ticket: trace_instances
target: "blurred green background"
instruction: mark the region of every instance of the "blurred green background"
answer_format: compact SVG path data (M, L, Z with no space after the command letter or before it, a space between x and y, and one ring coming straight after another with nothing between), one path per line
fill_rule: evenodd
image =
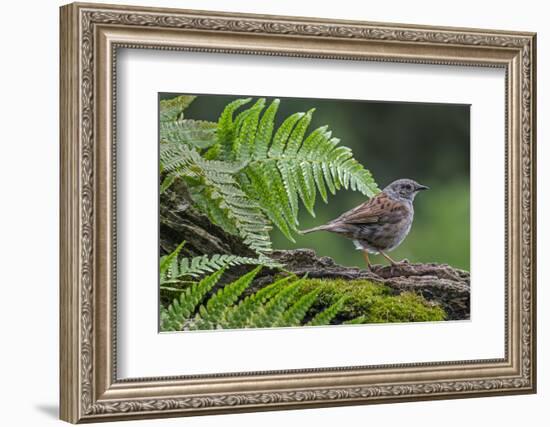
M355 158L370 170L381 189L395 179L410 178L430 187L429 191L420 193L415 200L415 219L410 233L403 243L391 253L393 259L407 258L410 262L429 262L446 263L469 271L470 259L470 199L469 195L470 155L470 105L385 102L291 98L280 98L281 102L276 121L277 126L289 115L295 112L316 108L309 131L326 124L332 129L333 135L341 139L341 144L352 148ZM296 237L296 243L289 242L276 228L272 234L275 249L312 248L320 255L330 256L339 264L364 267L363 256L348 239L326 232L320 232ZM303 207L300 212L300 228L304 229L325 223L366 200L365 196L356 192L341 190L326 204L317 196L316 218L312 218ZM186 118L216 121L225 106L231 101L245 96L199 95L185 113ZM374 263L387 263L381 255L370 258ZM167 99L179 94L162 93L160 99Z

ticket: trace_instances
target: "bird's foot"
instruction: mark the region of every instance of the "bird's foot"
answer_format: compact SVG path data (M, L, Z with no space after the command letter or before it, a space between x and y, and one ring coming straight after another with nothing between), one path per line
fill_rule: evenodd
M410 265L410 261L407 259L403 259L403 260L391 262L389 267L390 269L390 273L392 276L396 274L396 273L395 269L401 267L405 266Z

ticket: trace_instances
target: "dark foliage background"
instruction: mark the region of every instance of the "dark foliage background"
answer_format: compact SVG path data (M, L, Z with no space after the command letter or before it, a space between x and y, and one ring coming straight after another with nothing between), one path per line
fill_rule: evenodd
M469 270L470 258L469 194L470 154L470 107L465 105L289 98L282 98L277 118L277 127L287 115L316 107L310 130L327 123L342 144L351 148L356 159L371 171L380 188L399 178L411 178L429 186L432 190L419 194L415 202L415 220L411 231L404 243L391 254L396 259L406 258L414 262L438 262ZM296 243L289 242L277 229L272 234L275 249L284 249L306 247L315 249L318 254L329 256L342 265L365 266L361 253L355 250L351 241L330 233L322 232L296 237ZM324 223L367 199L359 193L342 190L329 199L328 205L319 199L316 206L316 218L312 218L305 209L301 209L300 228L307 228ZM187 118L216 121L225 105L237 98L248 96L199 95L185 113ZM161 94L161 99L167 99L180 94ZM381 256L375 256L373 262L386 262Z

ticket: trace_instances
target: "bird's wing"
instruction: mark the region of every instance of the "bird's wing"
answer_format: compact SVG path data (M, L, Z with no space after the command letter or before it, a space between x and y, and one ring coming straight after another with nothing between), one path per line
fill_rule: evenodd
M355 224L371 224L381 222L387 215L389 207L396 202L392 200L384 193L380 193L368 201L344 213L333 221L332 222Z

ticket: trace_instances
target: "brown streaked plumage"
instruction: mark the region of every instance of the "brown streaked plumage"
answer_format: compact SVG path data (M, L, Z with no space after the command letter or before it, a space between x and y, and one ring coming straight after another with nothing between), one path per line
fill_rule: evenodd
M318 231L327 231L339 234L353 240L356 248L363 251L368 267L372 267L368 257L368 253L380 253L393 264L397 263L384 252L393 250L400 245L410 231L414 216L413 200L418 192L429 188L409 179L401 179L393 182L377 195L366 202L344 213L337 218L324 225L302 231L302 234Z

